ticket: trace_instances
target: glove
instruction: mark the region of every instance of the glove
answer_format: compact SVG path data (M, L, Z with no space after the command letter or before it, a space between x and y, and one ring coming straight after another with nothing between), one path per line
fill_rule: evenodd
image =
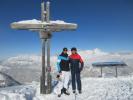
M60 78L60 77L59 73L56 77L56 78Z
M60 78L61 73L62 74L60 70L59 72L56 77L56 78Z
M80 70L80 72L84 69L81 67Z
M83 61L81 64L80 71L80 73L83 69L84 65Z

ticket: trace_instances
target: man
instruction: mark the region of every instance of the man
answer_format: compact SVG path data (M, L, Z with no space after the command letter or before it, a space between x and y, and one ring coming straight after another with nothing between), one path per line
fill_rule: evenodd
M71 53L72 53L69 58L71 66L71 70L72 84L73 93L76 93L76 82L77 84L77 88L80 95L82 92L82 86L80 77L80 73L83 69L84 65L84 63L81 57L77 52L77 50L75 47L71 49ZM82 64L79 64L80 63Z
M68 91L68 85L70 78L70 71L69 62L69 58L67 53L68 49L67 48L63 48L63 52L59 55L57 63L57 69L59 74L57 76L58 79L60 80L58 84L58 97L60 97L62 93L67 94L65 95L70 95L70 93Z

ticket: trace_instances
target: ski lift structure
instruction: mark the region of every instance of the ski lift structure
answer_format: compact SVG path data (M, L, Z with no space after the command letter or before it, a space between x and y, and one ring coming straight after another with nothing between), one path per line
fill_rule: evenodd
M101 77L103 77L103 68L107 67L110 68L114 67L115 69L115 77L118 77L118 68L123 68L128 65L124 62L122 61L118 62L96 62L91 65L94 67L100 68L101 73Z
M52 78L51 74L50 57L50 41L52 36L52 32L56 32L72 30L76 30L77 28L77 24L73 23L67 23L63 21L58 20L54 21L50 20L50 2L46 2L46 5L44 1L42 1L41 6L41 20L37 20L35 19L31 20L27 20L16 22L11 23L11 27L12 29L21 30L27 30L35 32L38 32L40 36L40 38L42 42L42 71L40 81L40 93L43 94L50 94L52 91Z

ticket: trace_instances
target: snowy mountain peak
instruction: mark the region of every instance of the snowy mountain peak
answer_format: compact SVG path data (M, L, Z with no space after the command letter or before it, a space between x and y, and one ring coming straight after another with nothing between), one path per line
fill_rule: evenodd
M13 64L18 65L26 65L39 64L41 60L41 57L36 55L19 55L15 57L11 57L4 61L3 64L4 65L10 64L13 65L11 64L15 65Z
M94 54L100 55L104 55L109 53L107 53L102 51L101 49L96 48L93 50Z
M94 55L104 55L108 54L108 53L101 50L101 49L96 48L92 50L80 50L78 53L82 55L80 56L85 55L89 55L87 56Z

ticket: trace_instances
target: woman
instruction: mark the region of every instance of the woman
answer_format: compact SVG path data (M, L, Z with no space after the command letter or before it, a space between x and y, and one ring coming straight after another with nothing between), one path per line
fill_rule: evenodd
M77 50L75 47L71 49L71 53L72 53L69 58L70 60L71 70L72 84L73 93L76 93L76 81L77 83L77 88L80 94L82 93L82 86L81 82L80 73L83 69L84 65L84 63L81 57L77 52ZM80 65L81 62L81 67Z

